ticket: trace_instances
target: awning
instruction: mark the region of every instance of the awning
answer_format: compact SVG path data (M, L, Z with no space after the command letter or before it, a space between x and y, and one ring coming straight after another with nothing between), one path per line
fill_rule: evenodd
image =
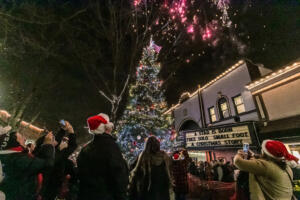
M262 124L260 124L259 129L259 137L261 141L266 139L270 139L279 140L285 142L295 142L299 141L300 143L300 116L293 116L295 117L291 117L273 121L267 122L267 125L265 126Z

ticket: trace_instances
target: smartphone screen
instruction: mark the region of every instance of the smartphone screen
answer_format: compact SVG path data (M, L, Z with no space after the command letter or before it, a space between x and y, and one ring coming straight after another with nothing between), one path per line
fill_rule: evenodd
M248 153L249 147L249 143L244 143L243 146L243 151L246 153Z
M64 120L60 120L60 122L59 123L64 126L66 125Z

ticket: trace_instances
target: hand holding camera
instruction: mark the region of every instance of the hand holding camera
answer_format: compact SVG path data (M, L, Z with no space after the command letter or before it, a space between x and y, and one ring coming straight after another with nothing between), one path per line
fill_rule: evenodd
M62 128L63 129L67 132L73 134L74 133L74 129L73 128L69 122L65 120L60 120L60 122L59 122Z
M253 151L251 151L249 147L249 143L245 143L243 144L243 148L242 150L238 150L238 154L242 157L244 158L242 159L249 159L253 157L255 156L253 155L255 155Z

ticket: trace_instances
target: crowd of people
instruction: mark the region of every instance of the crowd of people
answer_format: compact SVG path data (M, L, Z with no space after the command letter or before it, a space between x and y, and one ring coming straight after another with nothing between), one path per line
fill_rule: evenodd
M219 160L214 160L210 162L204 161L206 162L201 161L195 162L196 161L191 162L189 169L190 174L194 175L198 177L202 180L213 181L230 182L234 182L234 170L236 170L236 167L230 162L229 161L225 162L223 158Z
M71 124L67 121L61 124L60 131L56 134L48 131L34 143L25 144L26 138L18 132L11 132L0 135L0 200L57 200L61 199L82 200L185 200L189 191L188 178L188 173L193 174L203 180L212 181L233 182L235 169L241 170L236 180L237 186L235 200L254 200L267 199L290 200L293 196L293 174L290 166L296 167L298 159L289 153L283 144L277 141L265 141L262 146L262 156L255 155L251 152L246 153L240 150L234 159L234 165L223 160L208 162L196 162L191 159L185 149L180 149L169 154L160 149L160 142L155 136L151 136L147 139L143 150L133 163L128 164L124 158L114 136L111 134L114 127L106 114L101 114L90 117L87 121L90 133L94 136L92 141L85 145L80 152L73 153L77 148L76 135Z

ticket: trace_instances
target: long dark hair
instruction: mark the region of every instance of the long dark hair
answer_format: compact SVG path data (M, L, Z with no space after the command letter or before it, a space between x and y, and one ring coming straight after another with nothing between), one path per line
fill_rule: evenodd
M139 157L140 157L137 162L136 168L137 167L139 167L141 165L148 165L150 164L152 155L157 154L155 153L161 152L160 149L160 142L155 136L151 136L149 137L148 137L145 144L144 149L141 153ZM151 166L146 166L149 167Z
M145 144L144 152L148 154L154 154L160 151L160 141L154 136L150 136L147 140Z

